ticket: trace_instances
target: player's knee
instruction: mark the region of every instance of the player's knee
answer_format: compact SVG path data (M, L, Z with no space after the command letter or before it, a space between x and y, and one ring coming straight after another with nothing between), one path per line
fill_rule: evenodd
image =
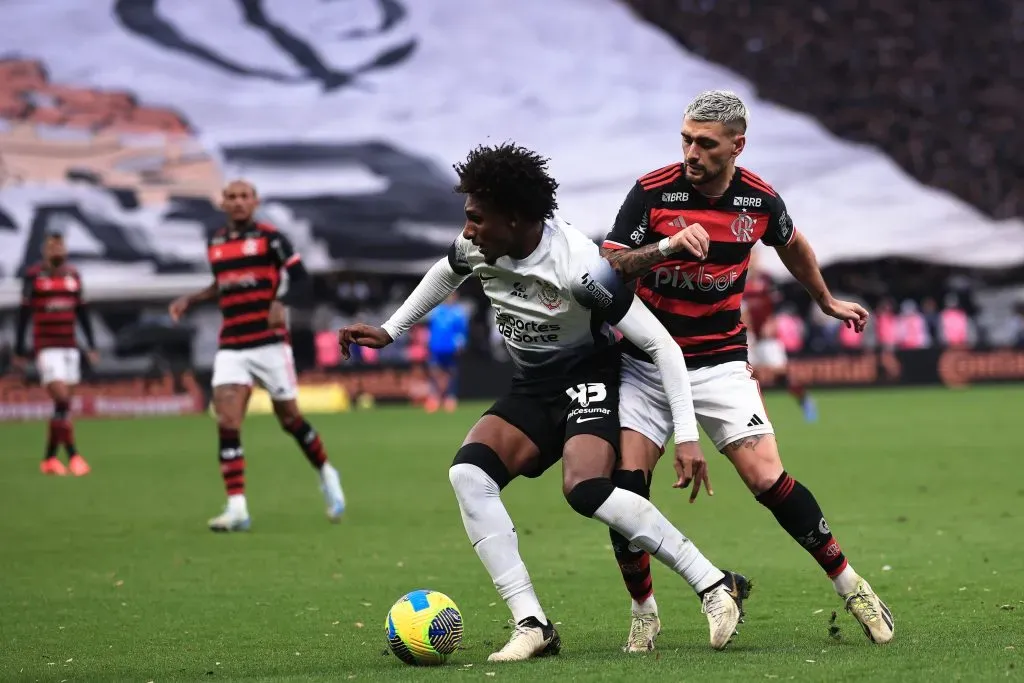
M642 470L631 470L619 469L613 473L611 479L613 484L618 488L632 492L646 499L650 499L650 485L649 474Z
M490 446L474 442L462 446L456 454L449 472L452 485L457 489L456 480L462 480L468 466L475 467L496 484L499 491L505 487L511 480L511 476L507 467L496 452Z
M597 511L611 495L615 488L610 478L600 477L581 481L565 493L566 500L573 509L584 517L592 518Z

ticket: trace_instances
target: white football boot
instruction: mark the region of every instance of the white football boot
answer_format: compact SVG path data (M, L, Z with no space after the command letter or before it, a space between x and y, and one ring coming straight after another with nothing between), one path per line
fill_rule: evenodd
M513 632L508 643L500 651L490 654L487 661L494 662L522 661L533 658L559 654L560 648L560 638L552 623L542 625L536 617L531 616L522 620L517 624L509 622L513 627Z
M655 647L655 640L661 630L661 623L657 613L653 612L638 614L633 614L631 625L626 645L624 646L623 651L632 653L653 651Z
M709 626L711 647L716 650L722 650L729 644L744 616L743 601L750 596L751 586L746 577L736 573L724 570L725 577L722 583L704 593L702 604L702 611L707 617Z
M841 596L845 599L846 610L851 613L860 624L866 635L874 644L885 644L892 640L894 633L894 619L888 607L877 596L867 581L858 577L856 591Z
M251 524L251 519L248 513L244 496L231 496L222 514L209 520L208 525L211 530L220 532L249 531Z
M333 522L339 521L343 514L346 506L344 494L340 482L340 476L337 470L329 463L325 463L320 470L321 487L326 505L326 513L329 520Z

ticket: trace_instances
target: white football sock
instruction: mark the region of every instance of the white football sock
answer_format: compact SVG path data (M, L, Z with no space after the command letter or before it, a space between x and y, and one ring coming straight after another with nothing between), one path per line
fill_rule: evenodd
M228 495L228 512L236 516L243 517L248 517L246 498L243 494Z
M843 571L832 580L836 591L843 598L857 590L857 584L860 579L859 575L855 572L851 565L847 564Z
M464 462L450 467L450 480L455 491L467 534L478 556L493 580L495 587L510 609L516 623L529 616L535 616L543 625L549 622L540 604L525 566L519 554L518 541L512 521L500 498L500 490L496 482L479 467Z
M658 614L658 608L653 593L641 603L633 599L631 601L631 611L634 616L642 614Z
M670 523L651 502L636 494L620 488L615 488L610 496L595 512L594 517L616 530L636 546L645 550L685 579L698 594L725 578L724 574L707 560L690 540Z

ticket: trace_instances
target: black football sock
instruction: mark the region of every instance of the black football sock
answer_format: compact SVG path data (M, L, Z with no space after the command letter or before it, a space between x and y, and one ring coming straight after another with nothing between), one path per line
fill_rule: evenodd
M806 550L810 553L830 578L835 578L847 567L847 561L837 541L832 534L821 509L811 492L784 471L777 481L768 490L757 496L757 500L771 511L780 525Z

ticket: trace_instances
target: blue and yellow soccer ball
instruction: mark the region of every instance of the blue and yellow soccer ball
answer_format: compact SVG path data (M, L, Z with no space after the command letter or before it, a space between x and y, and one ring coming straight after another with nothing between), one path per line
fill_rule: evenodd
M391 651L402 661L411 665L429 666L442 664L460 645L463 633L463 619L457 605L445 594L429 590L417 590L409 593L397 601L388 612L385 624L386 635Z

